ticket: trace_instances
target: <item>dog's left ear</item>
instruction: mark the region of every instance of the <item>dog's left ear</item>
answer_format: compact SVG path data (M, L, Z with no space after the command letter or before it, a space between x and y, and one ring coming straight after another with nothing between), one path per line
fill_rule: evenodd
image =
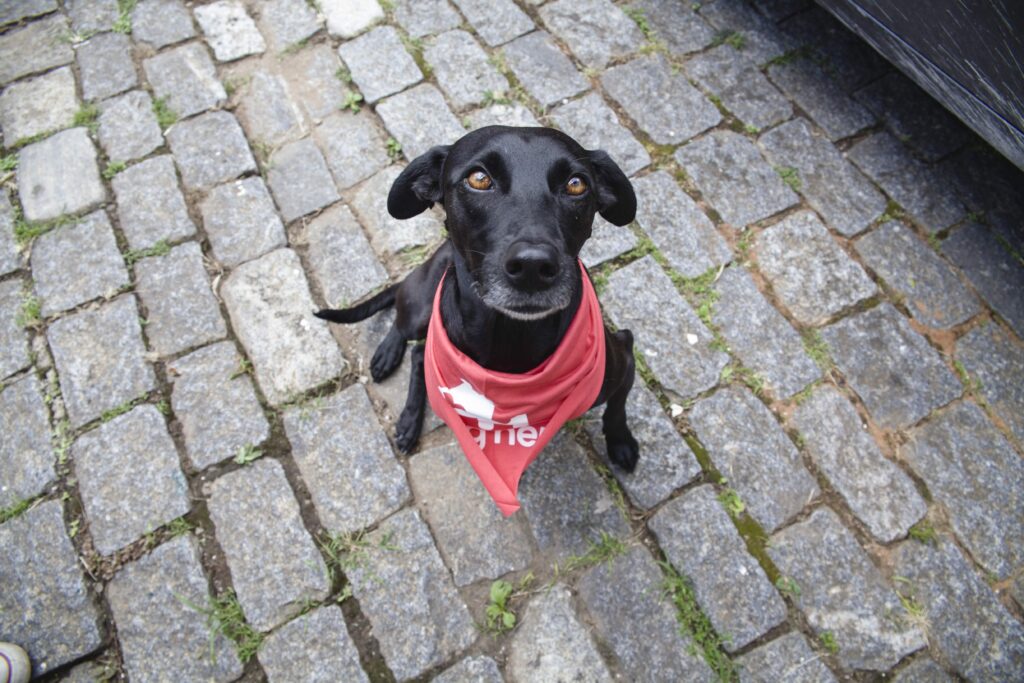
M441 175L444 162L450 149L450 145L433 147L412 161L395 180L388 195L387 206L389 214L397 219L406 219L417 215L431 207L434 202L441 202L444 196Z
M604 150L589 150L588 154L597 176L598 211L602 217L614 225L623 226L633 221L636 211L636 197L630 181L619 167Z

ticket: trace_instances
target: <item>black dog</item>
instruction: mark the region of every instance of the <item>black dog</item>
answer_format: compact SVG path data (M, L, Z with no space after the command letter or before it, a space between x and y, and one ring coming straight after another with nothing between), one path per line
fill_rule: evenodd
M388 196L388 212L398 220L412 217L443 201L449 238L402 282L349 309L317 311L316 316L338 323L354 323L395 304L396 320L370 361L373 380L382 381L400 365L408 341L425 339L428 325L442 322L452 343L482 367L500 372L519 373L530 371L554 352L580 305L582 281L576 258L590 235L595 212L620 227L634 220L636 197L626 176L604 151L587 151L571 138L553 129L491 126L471 132L452 145L435 147L413 161L395 181ZM630 331L606 331L606 370L597 405L608 402L602 419L610 460L628 472L634 470L639 448L626 423L625 402L636 376ZM415 345L411 353L413 365L407 400L397 425L396 445L408 453L419 439L426 399L422 345ZM447 270L440 302L442 321L430 321L435 290Z

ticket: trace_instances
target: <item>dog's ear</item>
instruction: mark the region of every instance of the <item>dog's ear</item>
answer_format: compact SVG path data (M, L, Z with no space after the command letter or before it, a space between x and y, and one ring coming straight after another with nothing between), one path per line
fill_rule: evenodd
M388 195L387 206L389 214L397 219L406 219L417 215L431 207L434 202L441 202L443 198L443 184L441 178L442 168L451 145L433 147L412 161L395 180Z
M636 211L636 197L630 181L619 167L604 150L589 150L588 154L597 176L598 211L602 217L614 225L623 226L633 221Z

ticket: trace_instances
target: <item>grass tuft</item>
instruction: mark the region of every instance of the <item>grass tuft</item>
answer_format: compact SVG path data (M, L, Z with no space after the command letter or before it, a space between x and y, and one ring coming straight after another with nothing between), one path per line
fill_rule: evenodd
M20 500L7 507L0 509L0 524L7 522L9 520L19 516L28 510L32 504L30 500Z
M171 109L167 103L166 98L154 98L152 104L152 109L157 118L158 126L164 131L172 125L178 120L178 114Z
M263 639L263 635L245 622L244 613L233 590L229 590L221 596L214 598L204 607L197 606L182 598L178 597L185 605L206 617L207 625L210 635L209 641L211 661L215 662L216 657L215 646L216 635L221 635L229 639L234 643L239 659L244 663L249 661L256 653Z
M692 638L695 652L701 654L720 682L732 682L738 680L738 670L724 652L723 645L727 641L716 633L708 617L700 610L692 587L688 579L677 572L672 566L665 562L660 563L665 575L663 589L674 605L682 633Z
M119 173L126 169L126 164L122 161L110 161L102 173L102 175L106 180L110 180Z
M161 240L153 246L145 249L133 250L126 253L124 257L127 264L131 266L143 258L155 256L163 256L169 253L170 247L165 240Z
M799 191L802 186L802 181L796 168L788 166L776 166L775 170L785 183L794 191Z

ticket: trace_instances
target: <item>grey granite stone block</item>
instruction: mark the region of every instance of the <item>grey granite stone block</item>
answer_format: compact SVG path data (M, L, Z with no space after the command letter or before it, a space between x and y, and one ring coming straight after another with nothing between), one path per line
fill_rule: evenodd
M751 651L735 660L739 665L739 678L742 683L775 683L782 681L789 683L834 683L836 678L822 661L820 656L812 651L805 636L798 632L791 632Z
M502 53L510 69L529 94L544 107L549 107L588 89L589 85L587 80L558 48L548 34L542 31L535 31L519 38L504 46Z
M688 304L676 291L671 281L651 257L647 256L612 274L602 297L604 309L618 328L630 328L635 338L635 347L644 357L654 374L666 389L684 398L695 396L716 385L721 371L728 362L727 354L712 349L710 345L714 338Z
M701 16L711 24L721 35L735 33L741 37L744 54L755 63L760 65L797 47L798 43L772 23L757 13L752 6L740 0L726 0L702 5L699 11Z
M146 309L146 333L151 347L161 356L167 356L225 337L226 327L220 313L219 306L211 288L210 279L203 265L203 255L197 242L189 242L174 248L166 255L142 259L135 266L137 291Z
M273 153L270 159L267 183L286 223L315 211L341 199L323 156L311 138L305 138L296 142L289 143Z
M76 224L54 230L39 236L33 244L32 265L36 295L40 298L40 313L46 317L99 297L111 295L130 281L122 255L118 249L110 221L105 211L97 211L88 215Z
M85 128L72 128L22 148L19 153L17 178L20 197L25 219L31 221L45 221L69 213L78 213L106 200L106 192L101 182L97 162L97 152Z
M850 403L833 387L825 386L816 390L811 397L798 406L792 417L816 465L874 537L886 544L905 535L911 526L921 519L927 511L927 504L918 493L912 480L892 462L885 458Z
M817 325L877 293L877 288L861 267L847 255L814 214L807 212L799 212L791 215L757 236L756 243L758 267L769 281L779 299L798 321L807 325Z
M638 0L629 4L630 10L639 10L652 31L653 41L663 41L670 52L680 55L698 50L712 43L715 37L715 30L696 13L695 9L700 7L695 3L688 5L679 3L674 0Z
M268 191L262 179L254 176L221 185L210 191L200 205L204 226L212 248L213 256L224 265L234 266L262 255L286 244L286 238L283 225Z
M822 128L832 141L845 138L875 123L875 118L865 108L846 94L822 69L807 58L801 58L790 62L771 65L768 70L771 80L788 95L816 123Z
M413 38L419 38L431 34L436 34L459 27L462 19L446 0L395 0L394 5L394 14L396 22Z
M207 486L209 512L230 570L237 595L249 623L258 630L264 631L301 612L305 600L323 600L329 592L328 569L303 524L298 504L281 466L276 460L264 457L249 465L219 478Z
M299 617L270 634L260 646L258 657L270 683L284 683L297 680L312 681L348 681L364 683L370 680L360 666L359 654L346 626L341 609L335 606L326 606Z
M955 232L942 244L942 252L952 260L964 273L981 295L1020 337L1024 337L1024 299L1020 296L1024 283L1024 266L1008 252L995 235L980 224L972 223Z
M430 532L414 510L405 510L392 516L366 537L371 546L360 554L356 565L348 574L355 595L380 645L380 650L396 679L403 680L415 677L448 659L472 643L476 634L470 614L451 582L450 577L431 539Z
M0 26L16 22L22 19L38 16L59 9L56 0L3 0L0 4Z
M733 351L744 365L765 380L769 388L780 398L792 395L820 376L820 371L804 350L801 338L789 323L760 293L748 272L739 266L724 270L713 287L718 297L712 308L712 319Z
M193 13L218 61L224 62L236 60L249 55L263 53L266 48L265 42L252 19L246 12L242 3L234 0L218 0L212 3L195 7Z
M245 93L241 98L238 114L241 122L251 139L272 148L286 141L293 140L305 135L308 131L299 108L290 96L287 81L281 76L260 70L252 75Z
M190 218L180 189L174 165L169 154L151 158L132 166L114 177L112 184L117 200L121 226L131 249L145 249L153 246L162 240L176 240L192 235L195 231L195 226Z
M626 406L628 426L639 445L640 457L633 472L628 474L617 467L610 467L611 471L634 504L643 509L651 509L667 498L677 489L692 481L701 474L701 468L693 453L678 433L669 417L665 415L657 398L641 381L637 379L628 397ZM598 453L606 458L607 454L600 417L605 408L599 407L586 414L584 425Z
M242 665L229 638L210 632L206 617L196 610L206 608L210 601L207 582L200 564L200 552L195 540L190 535L174 539L121 569L109 583L107 594L115 622L125 669L136 680L203 680L221 682L233 680L242 673Z
M269 0L261 4L258 23L272 50L278 53L287 51L302 43L319 30L320 21L314 8L304 0Z
M714 131L708 135L679 149L675 155L676 161L681 164L697 186L725 221L739 228L777 213L797 203L798 197L784 184L779 176L764 160L753 143L739 134L729 131Z
M934 350L928 344L890 304L882 304L874 309L843 320L824 330L823 336L837 365L862 400L877 423L885 428L898 428L913 425L934 409L951 401L962 393L962 387Z
M731 653L744 647L786 619L786 606L755 558L748 553L743 540L710 486L701 486L668 503L647 522L669 560L680 573L691 580L696 600L717 632L725 638L724 649Z
M279 405L303 392L339 375L344 363L337 345L327 329L327 324L311 315L314 305L297 255L289 249L280 249L237 267L222 285L221 294L228 309L235 332L255 367L256 378L267 400L273 405Z
M0 284L0 378L5 378L31 364L27 334L18 322L19 314L27 296L22 279L13 279Z
M531 555L529 538L521 516L504 518L456 442L419 453L410 460L410 476L419 506L432 529L440 550L452 572L455 586L464 586L482 579L492 579L526 567L529 563ZM467 526L467 520L474 520Z
M197 41L161 53L143 61L144 71L156 97L165 100L169 109L179 117L185 118L220 105L226 101L227 94L217 77L215 68L205 48Z
M437 212L429 210L413 218L400 221L390 216L386 206L386 198L392 184L404 168L397 166L390 166L383 169L368 180L356 191L351 200L350 204L370 234L372 243L382 252L394 253L415 246L429 244L439 237L442 225Z
M58 13L7 32L0 37L0 86L27 75L70 63L75 58L70 43L66 38L70 30L66 18Z
M1024 351L1011 335L999 326L991 323L973 329L958 340L956 358L961 361L971 380L975 381L980 385L977 389L984 398L989 407L1007 426L1020 443L1024 443Z
M550 31L564 41L582 63L591 68L604 68L614 59L626 56L636 51L644 41L644 36L634 21L608 0L556 0L547 3L539 10L539 14Z
M351 92L341 79L341 62L335 51L325 44L318 44L285 57L281 60L280 73L285 77L292 95L313 122L319 122L343 106L347 94Z
M0 190L0 275L8 273L20 267L22 260L14 234L14 211L7 190Z
M95 651L103 644L104 637L101 628L102 616L83 577L77 554L65 531L61 503L54 501L43 503L0 525L0 543L5 549L5 559L0 564L0 582L5 588L0 594L0 630L31 654L33 676L41 676L64 664Z
M241 128L235 118L228 112L220 111L210 113L176 124L168 134L168 141L182 175L182 179L187 189L202 189L232 179L244 173L256 170L256 165Z
M523 126L527 127L540 125L529 109L518 103L510 104L495 104L475 112L468 117L470 124L468 131L490 125Z
M888 670L907 655L925 646L925 639L919 628L900 618L905 613L898 597L835 514L827 508L819 508L805 521L793 525L771 537L768 553L781 572L800 588L791 597L804 614L817 636L830 631L838 648L836 657L844 667L880 671Z
M364 112L354 114L347 112L338 112L327 117L320 126L314 129L313 135L323 154L338 187L342 189L348 188L369 177L390 163L387 151L385 139L374 122L372 116Z
M100 143L109 159L120 161L130 161L146 156L163 144L163 136L152 108L152 100L147 92L135 90L100 104L100 113L98 119L98 136Z
M716 94L727 109L746 125L762 129L792 116L792 107L786 99L764 76L750 59L730 45L722 44L691 59L686 63L686 73L703 88Z
M592 544L600 541L602 532L621 539L629 535L629 526L600 477L589 464L585 452L564 429L555 436L522 476L519 489L519 497L540 550L557 560L585 554Z
M848 150L848 157L855 163L929 232L935 233L961 220L965 215L965 209L954 193L948 191L950 179L935 167L927 166L912 158L897 140L883 131L861 141Z
M447 106L441 94L433 85L423 84L393 96L379 103L376 110L389 132L397 139L406 158L412 160L429 150L432 146L452 143L465 134L465 129Z
M244 447L262 443L269 435L269 425L255 394L251 379L243 370L240 357L231 343L224 341L203 348L168 364L168 377L173 383L171 402L176 418L181 425L186 452L193 467L201 469L235 455Z
M686 278L698 277L710 269L727 263L732 258L729 248L712 223L691 198L679 188L672 176L663 171L657 171L632 182L638 199L638 210L636 220L653 241L673 269Z
M72 22L72 27L76 33L83 34L110 30L119 17L119 9L117 0L70 0L67 4L67 10Z
M58 372L65 405L73 427L87 423L105 411L116 407L156 387L154 371L146 361L135 297L127 294L95 310L86 310L60 319L49 325L47 336Z
M425 59L430 64L439 84L457 109L484 102L486 91L494 94L503 93L508 87L508 82L489 61L487 55L470 34L460 30L454 30L441 34L430 42L424 52Z
M759 141L768 159L778 169L795 168L796 174L792 181L812 206L820 212L826 222L842 234L848 236L861 232L886 210L886 199L853 165L846 161L834 146L826 139L815 135L806 121L798 118L775 128L762 136Z
M684 75L673 72L663 55L649 55L608 69L600 79L606 91L653 141L659 144L676 145L719 123L722 115L698 90L688 83Z
M490 46L497 46L532 30L535 26L528 16L511 0L453 0L480 37Z
M140 0L131 15L132 37L136 40L149 44L156 49L194 37L196 33L189 11L181 0Z
M590 239L585 244L581 252L580 257L588 269L622 255L636 247L638 241L636 235L629 229L611 224L604 220L598 214L595 218Z
M975 681L999 681L1016 679L1024 666L1024 627L1008 613L991 589L982 580L949 538L941 538L939 545L925 545L909 541L900 546L895 556L895 572L909 581L901 590L923 607L928 624L930 643L965 679Z
M305 235L308 242L307 259L313 280L319 286L328 307L336 308L348 306L388 283L388 275L381 265L356 219L345 205L338 205L322 213L308 224Z
M294 458L310 492L317 511L325 527L333 534L349 534L359 531L398 509L410 496L403 469L393 454L387 439L379 428L365 389L360 385L355 385L335 396L315 402L311 405L290 409L284 413L284 424Z
M37 77L16 82L5 88L0 96L0 120L6 145L11 148L17 141L70 126L79 107L75 89L75 79L71 67L63 67Z
M190 505L188 485L180 468L177 452L169 434L164 419L154 406L145 403L78 438L71 450L88 527L97 551L104 555L109 555L158 527L188 512Z
M323 0L321 10L325 16L328 30L331 35L343 38L350 38L360 33L371 25L384 18L383 10L379 3L374 0Z
M633 546L626 554L592 569L580 581L578 587L579 595L593 619L597 631L618 659L620 667L629 680L647 682L670 680L681 681L712 681L716 678L693 648L691 638L682 635L671 603L664 593L662 574L646 549L640 546Z
M800 511L820 493L813 478L803 466L799 453L768 409L747 390L736 386L728 386L697 402L690 414L690 420L698 437L721 475L726 478L729 487L737 491L751 516L770 532L780 527Z
M932 659L926 656L920 656L908 665L900 670L893 679L894 683L955 683L953 678L948 674Z
M0 487L0 509L10 508L20 501L29 499L40 493L44 487L54 476L54 456L50 441L50 428L46 405L43 401L43 387L36 377L30 374L25 377L7 385L0 394L0 433L4 434L0 442L0 467L5 474Z
M977 300L967 289L947 263L943 260L904 224L897 221L890 221L854 242L855 249L867 266L901 297L916 319L928 326L936 328L948 328L966 321L981 311Z
M584 626L574 614L569 590L561 585L556 585L532 600L527 606L522 619L522 624L515 632L510 646L508 668L511 675L518 681L601 681L610 683L613 679Z
M128 36L118 33L102 33L91 38L77 47L77 59L81 81L83 98L88 101L101 100L133 88L138 84L138 78L132 58L131 42Z
M405 49L395 29L389 26L376 28L357 38L345 43L339 48L338 52L367 103L372 104L383 98L398 92L422 80L422 74L412 57Z
M812 7L808 10L798 14L781 23L780 27L791 37L794 45L807 45L810 49L810 58L820 64L829 76L846 92L850 92L885 75L891 68L891 64L861 38L822 7Z
M504 679L495 661L489 657L483 656L466 657L447 669L434 679L435 683L503 683Z
M646 150L627 128L620 123L614 111L595 93L589 93L578 99L567 103L551 111L551 117L556 125L587 149L601 149L607 151L627 176L634 174L650 164L651 160Z
M978 407L970 403L960 403L913 431L911 440L901 448L901 454L926 484L934 500L947 510L950 523L957 536L983 567L1001 579L1009 577L1024 561L1024 547L1008 539L1024 538L1024 517L1019 513L1024 507L1024 463L1007 440L994 426Z

